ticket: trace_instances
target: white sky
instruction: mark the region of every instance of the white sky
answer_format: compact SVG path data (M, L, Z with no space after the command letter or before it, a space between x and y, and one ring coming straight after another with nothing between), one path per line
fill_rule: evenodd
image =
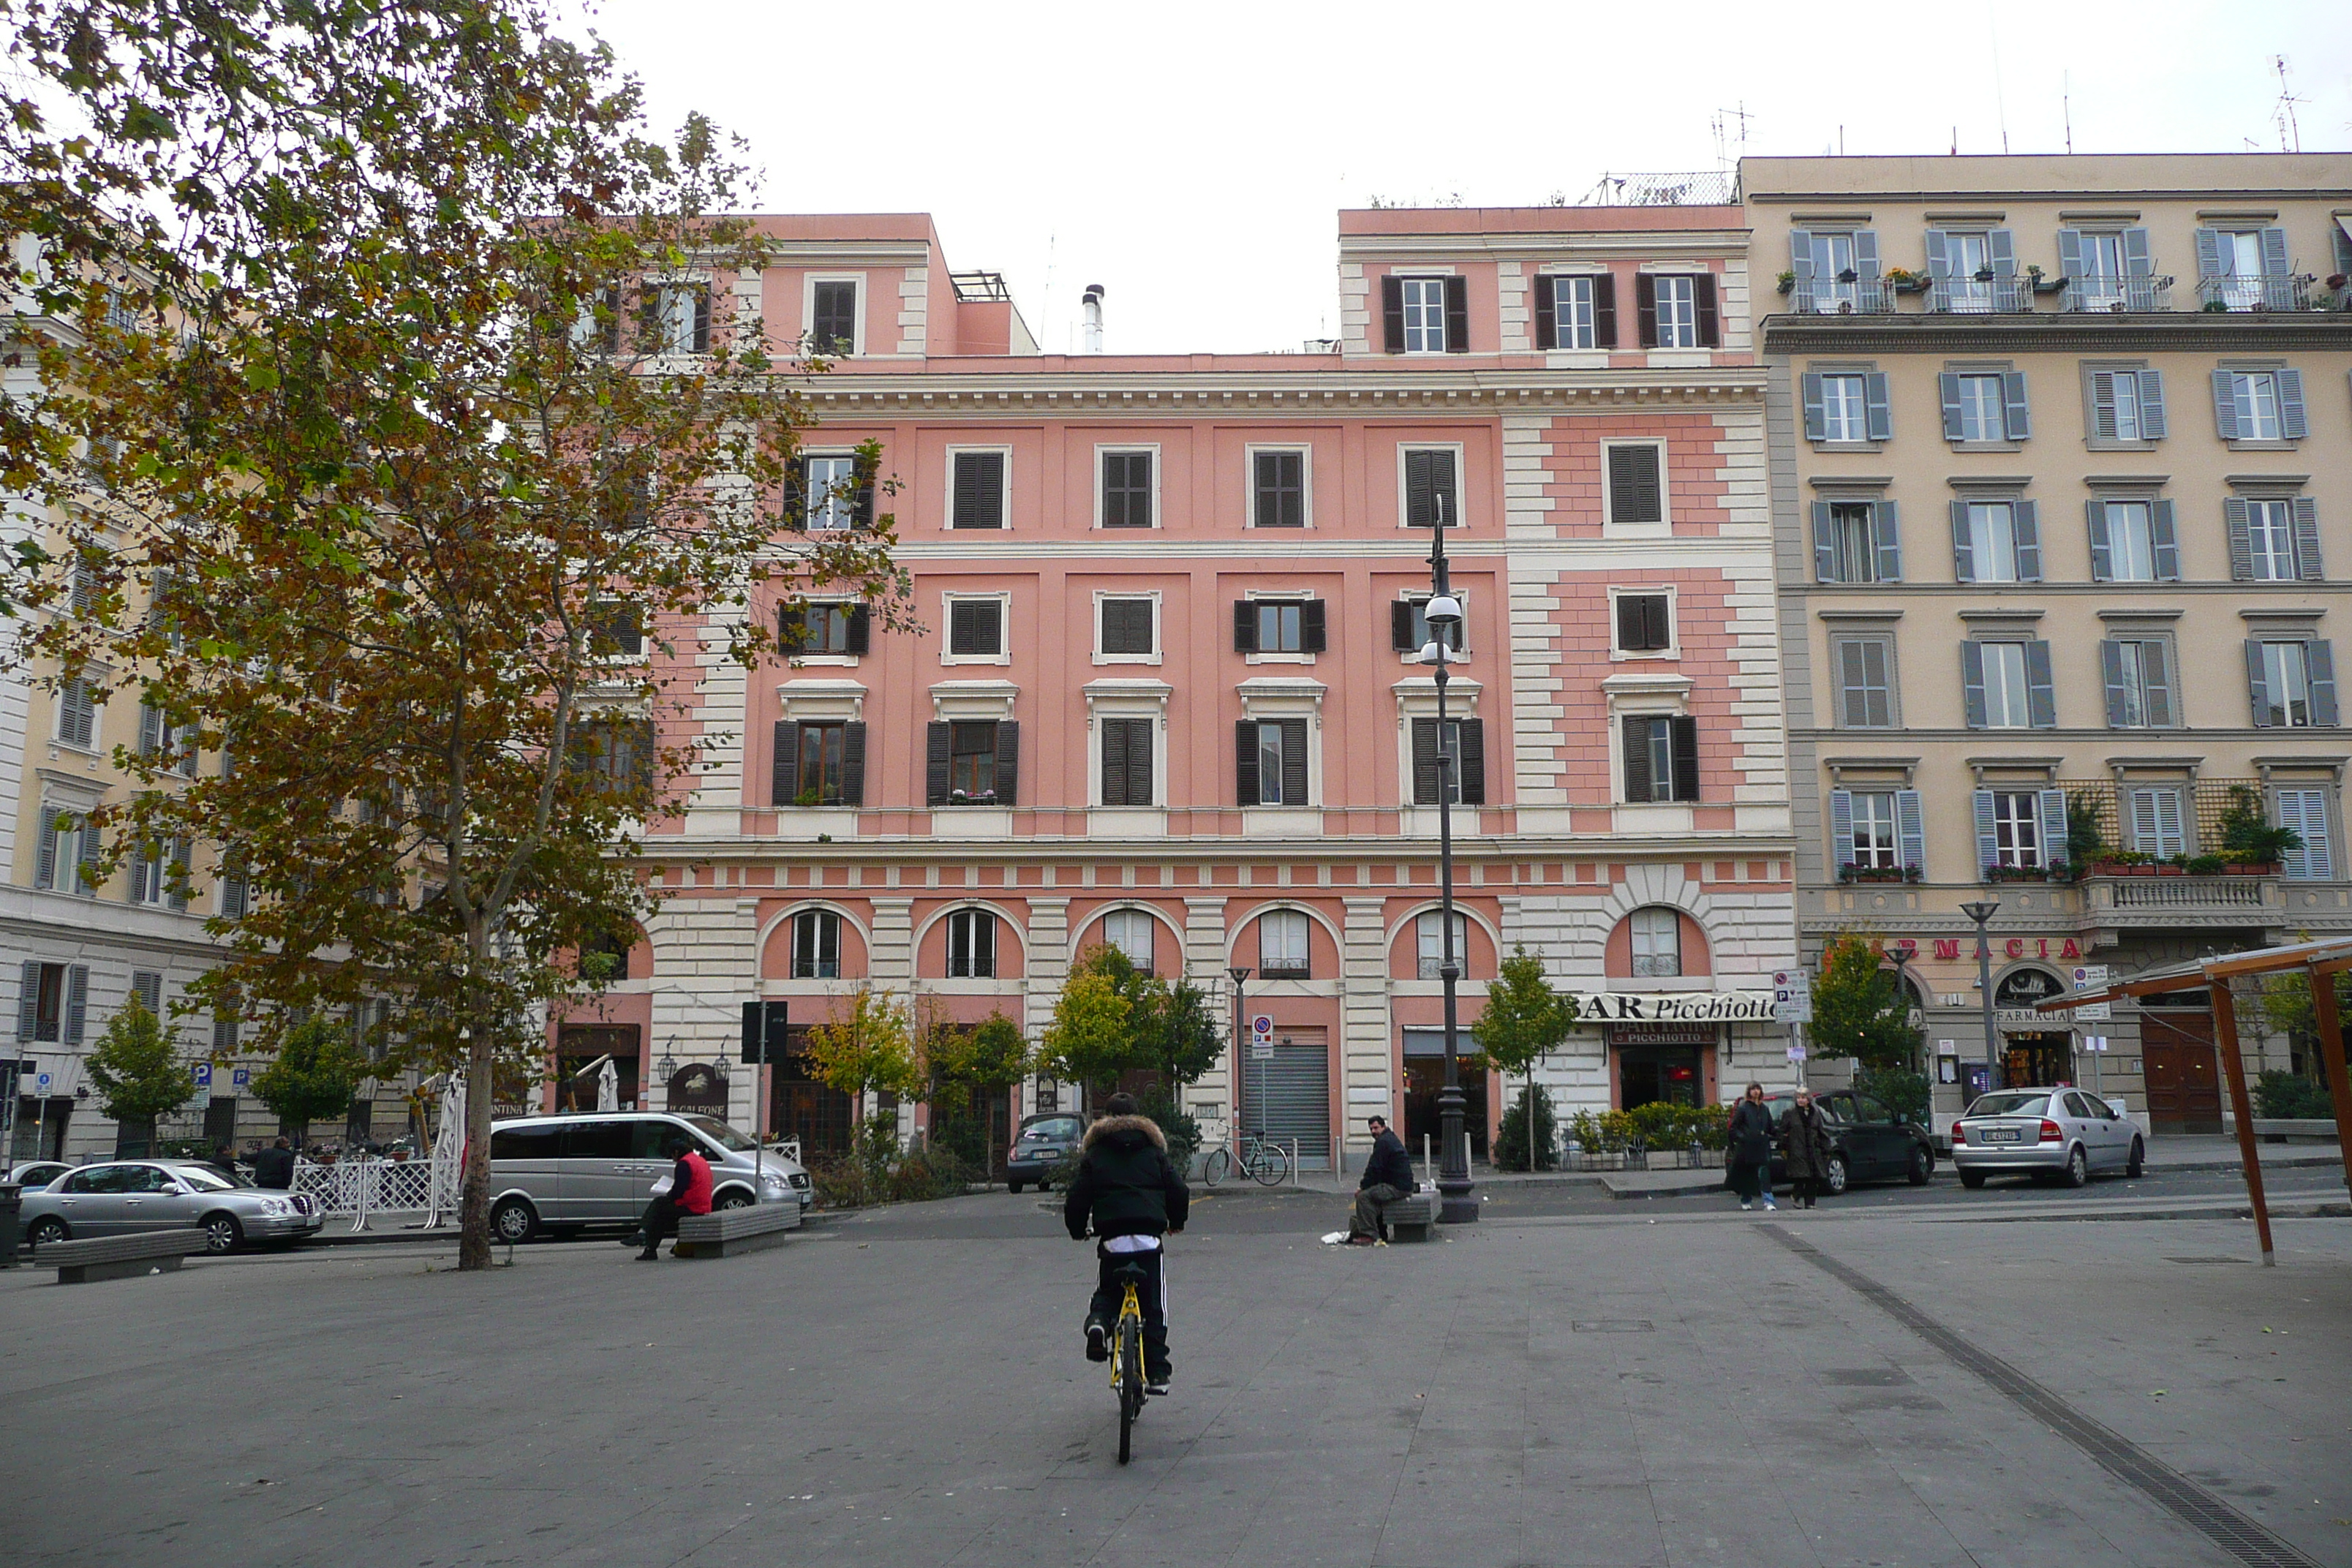
M748 138L764 175L759 206L773 212L929 211L954 267L1003 270L1043 348L1075 351L1078 290L1104 284L1109 352L1295 350L1305 338L1337 335L1335 210L1370 203L1519 205L1586 195L1601 174L1714 168L1716 111L1745 107L1751 154L1940 153L2030 153L2066 151L2066 95L2076 153L2278 151L2276 54L2286 55L2304 151L2352 148L2352 17L2340 0L2114 0L2087 4L1682 4L1291 3L1093 4L890 0L817 6L776 0L561 0L645 79L655 121L667 126L694 108Z

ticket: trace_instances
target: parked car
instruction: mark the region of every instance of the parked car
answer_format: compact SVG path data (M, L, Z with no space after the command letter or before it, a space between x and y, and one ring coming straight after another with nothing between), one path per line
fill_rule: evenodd
M41 1192L25 1194L19 1218L25 1237L36 1247L53 1242L163 1229L202 1228L209 1253L225 1254L248 1243L294 1243L314 1235L324 1226L324 1213L310 1196L257 1188L241 1177L233 1180L211 1165L186 1160L114 1161L73 1168Z
M1025 1117L1009 1152L1007 1169L1008 1190L1016 1194L1032 1183L1044 1192L1074 1163L1085 1131L1085 1120L1072 1113L1048 1112Z
M1979 1097L1952 1126L1953 1160L1965 1187L1979 1189L1993 1174L2024 1174L2037 1181L2062 1181L2070 1187L2083 1188L2096 1172L2117 1172L2133 1178L2142 1174L2146 1144L2137 1125L2124 1117L2120 1109L2098 1096L2078 1089L2037 1087L1998 1091Z
M5 1180L17 1184L27 1194L44 1188L77 1167L69 1163L58 1161L37 1160L19 1163L7 1172Z
M1897 1115L1874 1097L1853 1090L1828 1090L1814 1095L1832 1140L1826 1188L1832 1195L1843 1194L1853 1183L1903 1179L1914 1185L1926 1185L1932 1177L1937 1155L1927 1129ZM1792 1090L1784 1090L1767 1096L1767 1103L1776 1121L1795 1103ZM1769 1169L1775 1184L1788 1184L1785 1155L1776 1149Z
M499 1241L518 1244L546 1229L559 1234L592 1225L634 1223L641 1217L656 1183L672 1172L671 1141L681 1136L709 1161L713 1173L713 1209L791 1201L803 1213L814 1202L814 1187L804 1166L771 1148L755 1161L755 1142L723 1121L707 1115L647 1112L596 1112L531 1116L494 1122L491 1145L491 1229Z

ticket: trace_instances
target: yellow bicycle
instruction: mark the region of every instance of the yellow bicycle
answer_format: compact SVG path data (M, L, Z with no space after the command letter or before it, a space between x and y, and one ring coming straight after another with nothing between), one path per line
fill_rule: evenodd
M1147 1378L1143 1352L1143 1316L1138 1289L1147 1277L1140 1268L1131 1263L1119 1268L1112 1277L1123 1286L1122 1302L1112 1330L1110 1384L1118 1401L1119 1417L1118 1464L1129 1463L1131 1428L1145 1402Z

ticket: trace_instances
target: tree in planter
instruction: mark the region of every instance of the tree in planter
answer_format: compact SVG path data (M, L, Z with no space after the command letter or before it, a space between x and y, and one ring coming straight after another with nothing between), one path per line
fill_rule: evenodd
M1524 1073L1527 1080L1516 1111L1507 1112L1496 1151L1496 1165L1505 1167L1515 1153L1523 1170L1550 1169L1558 1158L1549 1097L1539 1093L1533 1082L1533 1065L1564 1042L1579 1017L1575 998L1555 992L1546 982L1541 959L1520 945L1498 965L1497 977L1488 983L1486 1005L1469 1031L1486 1062L1500 1074Z
M155 1119L187 1103L194 1089L190 1064L181 1057L172 1035L134 993L116 1014L86 1060L86 1070L99 1090L101 1111L120 1124L119 1153L143 1154L152 1141Z
M313 1016L298 1022L282 1034L276 1055L252 1079L253 1095L291 1129L297 1147L306 1142L310 1122L345 1116L360 1087L370 1075L367 1058L353 1042L348 1030L325 1017Z
M890 1171L898 1155L896 1111L878 1109L867 1115L864 1106L866 1094L889 1094L902 1100L922 1100L929 1081L919 1056L911 1015L905 1003L863 984L846 998L837 1000L832 1018L809 1029L803 1050L809 1072L822 1083L850 1097L859 1130L852 1153L828 1174L831 1189L855 1204L877 1201L888 1194Z
M932 1020L922 1029L924 1062L929 1083L930 1143L947 1145L965 1163L984 1171L992 1162L989 1127L968 1112L968 1105L978 1096L999 1093L1025 1078L1032 1069L1033 1052L1015 1024L1000 1010L972 1027Z
M460 1267L488 1267L488 1130L500 1072L542 1070L541 1011L600 989L564 960L585 938L648 918L659 896L635 867L646 826L671 812L709 743L673 726L714 653L750 668L776 653L767 604L828 584L904 617L889 523L778 535L806 401L770 358L765 327L736 310L735 279L758 276L769 247L742 219L742 174L727 144L698 118L667 146L646 132L639 92L603 47L572 44L535 0L419 0L394 7L261 0L223 7L157 6L146 0L7 0L13 61L30 83L0 116L0 227L47 247L34 309L71 329L34 336L38 371L0 413L0 478L53 521L53 537L3 589L36 608L76 601L29 639L62 679L133 689L164 718L166 742L114 759L142 787L102 810L108 874L129 843L193 841L240 896L208 929L236 961L191 988L192 1004L259 1003L250 1050L275 1052L291 1018L383 997L408 1064L470 1078ZM222 753L234 766L180 771L194 752Z
M1812 1037L1823 1055L1853 1057L1871 1068L1910 1068L1916 1059L1922 1037L1909 1023L1909 998L1899 994L1894 974L1883 966L1884 942L1875 936L1849 931L1836 937L1825 947L1812 988L1813 1008Z
M1160 1125L1168 1139L1171 1157L1182 1170L1199 1143L1198 1122L1181 1108L1181 1089L1215 1066L1224 1044L1205 993L1186 980L1171 984L1139 973L1123 952L1107 944L1088 949L1073 966L1041 1043L1039 1066L1066 1080L1086 1083L1092 1091L1105 1092L1127 1072L1150 1072L1154 1080L1138 1094L1139 1110Z
M2283 826L2271 826L2263 817L2260 800L2253 791L2241 784L2231 790L2231 803L2220 820L2220 850L2225 863L2252 865L2276 865L2283 861L2287 853L2303 846L2299 832Z

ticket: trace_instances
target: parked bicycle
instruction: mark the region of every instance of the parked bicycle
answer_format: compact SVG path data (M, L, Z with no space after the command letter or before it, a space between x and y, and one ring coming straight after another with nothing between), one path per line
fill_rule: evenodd
M1219 1145L1209 1152L1203 1160L1202 1179L1212 1189L1234 1173L1237 1165L1243 1175L1269 1187L1278 1184L1290 1174L1291 1162L1288 1152L1267 1137L1262 1129L1244 1135L1238 1162L1229 1145Z

